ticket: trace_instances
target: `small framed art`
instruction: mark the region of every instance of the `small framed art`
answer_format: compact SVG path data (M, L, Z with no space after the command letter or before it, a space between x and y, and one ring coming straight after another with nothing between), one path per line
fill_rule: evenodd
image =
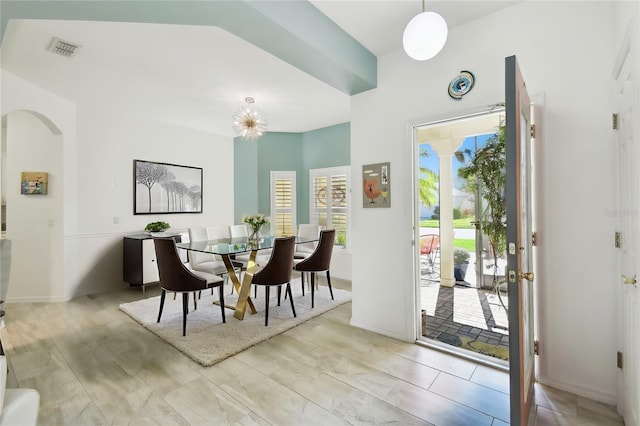
M48 191L48 172L21 172L21 194L28 195L46 195Z
M390 162L366 165L363 166L363 208L388 208L391 204L390 177Z

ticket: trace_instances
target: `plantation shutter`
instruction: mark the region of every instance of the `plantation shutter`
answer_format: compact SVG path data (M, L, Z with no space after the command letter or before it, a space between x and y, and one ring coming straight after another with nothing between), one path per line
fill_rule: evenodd
M271 233L275 236L288 236L294 234L296 219L296 191L295 172L283 171L285 172L273 171L271 174Z
M336 230L336 245L346 247L349 224L349 167L333 167L335 168L315 169L310 171L310 222L321 226L328 229L332 228Z

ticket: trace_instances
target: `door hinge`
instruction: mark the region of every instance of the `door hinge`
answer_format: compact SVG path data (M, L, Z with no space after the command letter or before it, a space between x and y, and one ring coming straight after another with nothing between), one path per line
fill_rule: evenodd
M537 244L537 233L538 232L534 231L532 233L532 241L531 239L532 246L536 246Z
M617 367L621 369L623 369L623 356L622 352L618 351L617 354Z
M535 138L536 137L535 134L535 124L531 124L530 127L530 134L531 138Z
M619 232L615 232L614 242L615 248L621 248L621 233Z
M616 130L617 128L618 130L618 115L617 113L613 113L612 116L612 129Z
M534 349L534 353L535 355L539 355L539 342L538 340L534 340L533 349Z

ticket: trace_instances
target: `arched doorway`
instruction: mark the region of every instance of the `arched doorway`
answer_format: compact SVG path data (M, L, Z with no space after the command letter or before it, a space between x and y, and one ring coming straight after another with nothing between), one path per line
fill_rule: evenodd
M2 154L0 187L2 188L2 222L4 226L2 237L12 240L12 264L10 282L8 292L8 300L25 301L51 300L52 297L62 297L64 293L63 200L63 137L59 129L50 119L34 111L16 110L2 116ZM21 190L23 185L22 178L24 172L36 172L47 176L47 193L23 194Z

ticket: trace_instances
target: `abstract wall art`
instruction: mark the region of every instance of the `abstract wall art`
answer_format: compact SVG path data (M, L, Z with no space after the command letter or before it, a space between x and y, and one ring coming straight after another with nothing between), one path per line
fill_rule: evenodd
M387 208L391 206L390 175L390 162L372 164L363 166L363 208Z

